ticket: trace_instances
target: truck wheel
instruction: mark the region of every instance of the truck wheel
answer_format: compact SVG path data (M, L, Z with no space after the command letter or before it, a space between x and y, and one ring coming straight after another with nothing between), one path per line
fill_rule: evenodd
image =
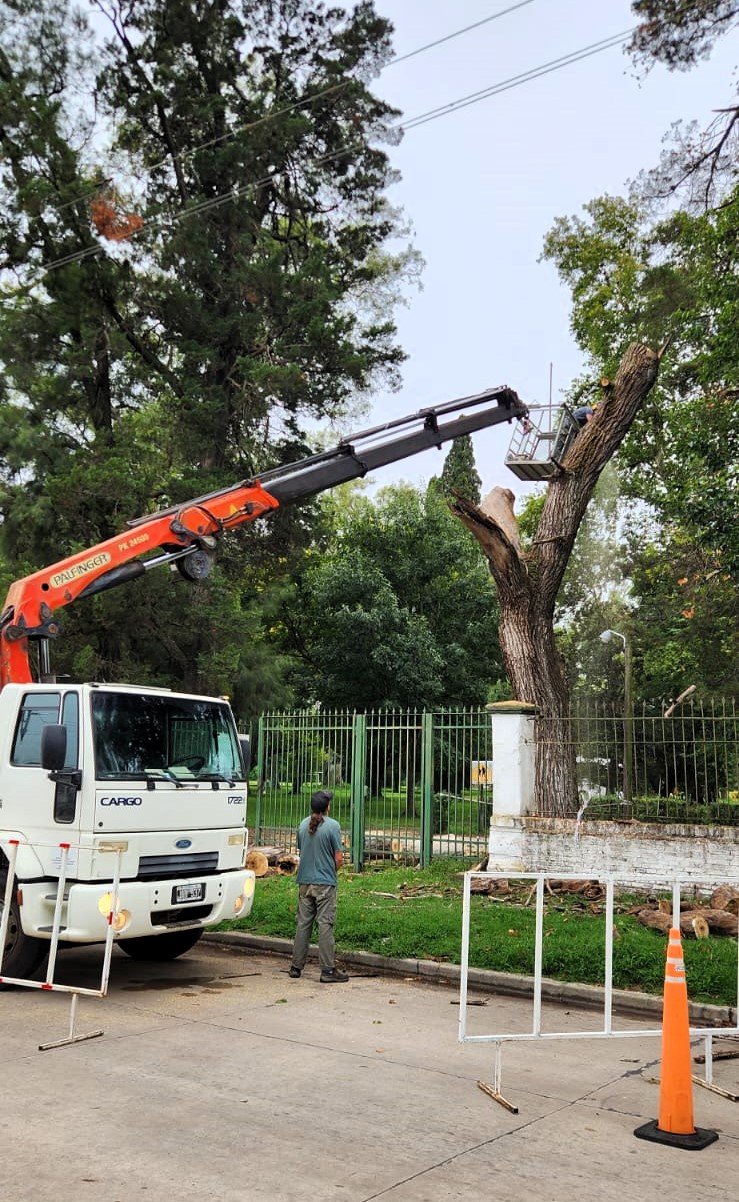
M22 929L19 907L13 894L11 902L2 967L2 975L24 979L29 978L43 960L48 951L49 943L25 935ZM0 918L3 913L7 874L7 870L0 870Z
M180 931L172 932L157 936L150 936L119 940L118 945L130 958L146 961L163 961L175 959L190 950L197 942L203 933L202 929Z

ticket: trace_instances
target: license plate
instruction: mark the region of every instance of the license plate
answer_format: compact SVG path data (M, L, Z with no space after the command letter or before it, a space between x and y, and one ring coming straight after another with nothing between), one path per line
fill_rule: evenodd
M172 893L172 904L179 904L187 902L200 901L205 898L205 882L198 883L183 883L174 887Z

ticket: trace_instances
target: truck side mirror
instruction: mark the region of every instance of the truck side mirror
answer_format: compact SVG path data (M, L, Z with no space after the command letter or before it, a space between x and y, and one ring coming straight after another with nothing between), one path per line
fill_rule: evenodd
M49 772L60 771L64 766L67 747L67 732L65 726L54 724L50 724L43 727L41 734L41 766Z
M248 778L251 764L251 752L250 739L248 735L239 735L239 741L244 771L244 778Z

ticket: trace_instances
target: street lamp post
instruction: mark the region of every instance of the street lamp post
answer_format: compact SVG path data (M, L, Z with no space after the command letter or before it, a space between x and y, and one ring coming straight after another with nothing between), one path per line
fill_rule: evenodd
M624 801L632 802L632 758L633 750L631 686L631 650L629 642L626 636L616 631L607 629L600 636L601 641L605 643L610 642L614 637L622 640L624 648L624 751L623 784Z

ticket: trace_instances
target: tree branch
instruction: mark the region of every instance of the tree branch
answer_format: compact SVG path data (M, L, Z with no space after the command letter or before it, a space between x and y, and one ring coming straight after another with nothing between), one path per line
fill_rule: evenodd
M508 580L509 585L521 587L526 577L526 566L523 556L515 516L513 512L514 494L508 489L494 488L483 500L479 506L463 496L456 490L452 490L455 499L450 506L451 512L460 519L476 538L488 559L491 571L497 582L500 576Z
M456 492L451 509L476 538L486 556L500 593L509 597L535 593L535 603L542 612L552 612L577 533L601 471L615 453L628 432L644 399L656 380L661 355L642 344L631 344L626 350L613 381L604 388L604 398L591 421L577 436L564 461L562 472L550 480L543 510L530 551L523 552L513 509L514 495L509 489L494 488L478 507Z
M634 343L627 347L615 376L593 418L577 436L564 460L562 475L551 479L536 534L537 558L537 585L543 604L553 607L582 520L602 470L616 452L627 434L646 396L656 380L660 361L658 354L643 344Z

